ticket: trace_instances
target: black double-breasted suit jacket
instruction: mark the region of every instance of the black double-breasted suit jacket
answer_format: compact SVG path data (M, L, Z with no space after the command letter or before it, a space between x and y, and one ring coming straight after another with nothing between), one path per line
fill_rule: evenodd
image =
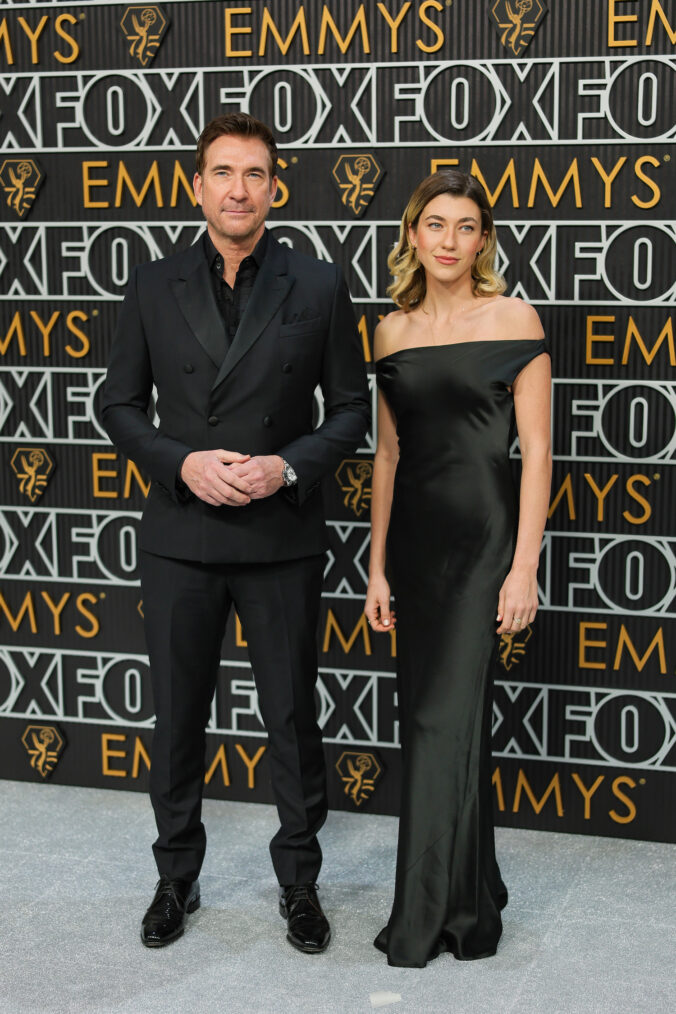
M205 562L256 562L292 559L323 552L327 548L320 480L360 444L369 422L370 405L361 344L348 291L338 267L298 253L278 243L269 232L264 258L235 338L226 352L223 321L217 306L202 242L173 256L135 268L121 311L104 390L102 417L108 433L116 445L151 476L152 483L141 527L141 548L154 554ZM190 451L221 448L253 455L281 454L299 476L297 486L241 507L207 505L176 481L179 464ZM324 397L323 422L313 431L314 391L319 386ZM147 412L155 388L156 419Z

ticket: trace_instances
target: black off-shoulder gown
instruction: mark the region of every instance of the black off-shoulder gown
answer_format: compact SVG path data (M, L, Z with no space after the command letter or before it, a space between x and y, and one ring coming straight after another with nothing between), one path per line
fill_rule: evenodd
M500 911L508 897L495 857L491 785L492 662L498 645L495 617L499 590L511 564L517 523L517 499L508 456L515 416L510 388L521 369L545 350L545 340L487 340L403 349L377 362L377 381L395 415L400 453L396 474L386 554L397 614L397 678L403 770L395 896L389 922L374 942L395 966L421 967L444 950L464 960L494 955L502 930Z

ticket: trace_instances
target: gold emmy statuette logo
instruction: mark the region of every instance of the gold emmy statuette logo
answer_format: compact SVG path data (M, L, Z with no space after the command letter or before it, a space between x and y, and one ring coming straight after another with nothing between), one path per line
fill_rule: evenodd
M344 791L358 807L374 790L376 782L382 774L382 767L374 755L370 753L354 752L343 752L335 766L344 784Z
M23 218L31 208L44 176L36 161L32 158L5 159L0 167L0 183L6 194L6 204L16 213L19 218Z
M154 4L131 6L127 8L120 24L123 31L130 45L129 49L130 55L134 57L145 67L152 61L160 45L169 24L168 18L159 6Z
M64 738L54 726L30 725L25 730L21 738L30 758L30 764L43 778L47 778L53 771L59 759L65 744Z
M537 29L549 10L545 0L491 0L489 16L495 25L499 35L502 45L517 57L525 50L530 43Z
M19 481L20 492L26 495L33 504L42 494L47 485L54 467L52 460L44 449L21 447L15 451L10 463Z
M344 495L343 500L344 506L351 508L358 518L369 506L371 497L371 482L373 471L373 462L355 459L348 459L343 461L334 475L339 484Z
M508 671L514 666L520 663L526 651L526 645L532 635L532 629L529 624L523 631L518 633L506 632L501 635L499 650L499 655L500 661L504 668Z
M353 212L356 217L360 217L364 213L385 173L373 156L369 154L345 154L340 156L332 171L332 176L334 183L340 194L342 203Z

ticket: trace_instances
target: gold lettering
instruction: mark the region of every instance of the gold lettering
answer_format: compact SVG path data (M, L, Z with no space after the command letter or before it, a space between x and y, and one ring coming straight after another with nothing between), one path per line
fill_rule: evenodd
M636 782L631 778L627 776L620 776L615 778L612 784L612 790L614 795L627 806L627 815L619 815L615 810L610 810L608 815L617 823L624 824L629 823L635 819L637 811L635 804L625 793L620 790L620 785L625 785L632 789L636 787Z
M101 462L106 461L117 461L118 456L116 452L94 452L92 455L92 473L93 495L96 498L101 498L118 499L118 492L115 490L106 490L102 489L100 483L102 479L117 478L117 470L108 470L101 468Z
M605 662L593 661L588 658L587 649L592 648L604 649L608 646L606 641L592 640L588 638L588 632L594 630L607 631L607 624L603 622L582 621L579 625L579 634L578 667L582 669L606 669Z
M631 315L629 319L622 357L622 365L627 365L632 338L634 339L647 364L651 365L662 343L666 341L669 351L669 361L671 366L676 366L676 349L674 343L673 321L671 317L667 319L650 352L647 347Z
M244 637L242 625L238 614L235 614L235 641L236 647L244 648L248 647L248 643Z
M637 46L637 39L621 40L616 39L615 32L615 25L624 22L634 22L638 20L638 14L633 14L625 15L616 14L616 8L619 3L625 3L629 0L608 0L608 48L621 47Z
M372 653L368 624L364 613L360 617L348 639L344 634L331 608L328 608L323 645L322 649L324 653L328 652L331 644L331 632L335 633L345 654L350 652L358 637L361 633L364 643L364 652L369 657Z
M366 363L370 363L372 358L366 318L366 315L362 315L358 322L358 330L362 340L364 360Z
M614 358L596 358L593 348L594 342L614 342L614 334L596 334L593 329L595 323L614 323L616 316L602 316L588 315L586 319L586 363L589 365L614 365Z
M666 675L667 670L663 631L662 627L659 627L643 656L639 657L638 652L632 641L624 624L622 624L620 630L613 667L614 672L619 670L621 664L623 648L626 647L637 671L642 672L652 652L657 648L660 670L661 674Z
M568 510L569 520L576 520L576 512L573 494L572 477L570 472L564 480L561 486L555 496L548 511L548 517L550 520L565 494Z
M108 168L108 161L83 161L82 166L83 198L83 205L85 209L94 208L109 208L109 201L93 201L91 194L91 188L96 187L109 186L109 181L106 179L96 179L91 177L90 170L98 168Z
M282 54L286 55L296 33L300 31L304 55L310 55L310 50L304 6L301 4L287 37L283 40L279 31L267 7L263 8L263 18L258 52L260 56L265 55L268 31L273 36Z
M154 160L140 191L136 190L124 162L120 161L118 168L117 184L115 198L115 208L121 207L123 191L125 184L137 208L141 206L152 186L154 190L156 206L160 208L164 206L160 180L158 161Z
M76 600L76 606L81 615L90 621L91 625L89 629L82 627L78 624L74 627L79 636L86 638L96 637L100 630L100 624L98 619L85 605L86 602L94 604L98 601L98 597L89 592L79 594Z
M102 775L112 777L127 777L127 771L110 767L110 759L114 757L122 758L126 758L126 750L115 750L110 747L111 742L119 742L126 743L126 736L122 734L102 733L101 738L102 766Z
M512 812L518 812L523 790L525 792L535 813L539 815L549 797L553 792L556 804L557 816L562 817L564 813L561 794L560 778L558 772L554 775L540 800L537 800L524 771L520 768L518 772L515 794Z
M227 787L231 785L226 752L225 745L221 743L205 775L204 782L208 785L212 779L217 768L220 766L222 775L223 785Z
M574 771L571 776L584 798L584 819L589 821L591 810L591 798L604 780L605 775L599 775L589 790L587 789L579 775Z
M629 494L635 501L643 506L644 510L642 514L638 516L633 515L627 510L623 511L622 515L627 522L636 525L644 524L651 517L652 509L648 500L633 488L637 482L647 486L651 485L651 480L643 474L634 474L627 479L626 489Z
M241 744L236 743L235 747L238 753L244 762L248 772L248 788L252 790L255 786L254 770L266 750L265 744L260 746L253 758L250 758Z
M2 593L0 593L0 612L4 614L14 632L18 630L23 620L25 614L28 616L30 629L33 634L37 634L37 624L35 614L33 599L31 591L27 591L23 601L16 616L13 615Z
M74 336L80 340L82 348L78 350L67 344L65 348L69 355L73 358L81 358L88 354L90 347L90 340L86 333L84 332L74 324L74 320L78 319L84 321L88 321L88 315L84 312L80 310L74 310L69 312L66 319L66 324L68 329Z
M536 157L533 170L527 207L534 207L538 183L541 182L553 207L557 207L568 185L572 180L576 207L581 208L582 202L577 158L574 158L567 172L555 194L538 157Z
M277 193L275 199L272 203L271 207L275 209L283 207L288 203L289 197L289 190L283 180L278 176L278 182ZM278 167L282 169L288 168L288 164L284 159L280 158L278 160Z
M20 353L22 356L26 356L27 352L20 310L16 310L9 327L5 335L4 339L0 339L0 354L4 356L7 353L11 339L16 335Z
M660 163L656 156L646 155L637 159L634 165L635 175L651 190L653 195L651 199L647 201L643 201L636 195L631 196L632 202L637 206L644 209L648 209L654 207L659 201L661 197L661 192L659 187L655 181L643 172L643 165L651 165L655 167L659 167Z
M440 27L427 16L427 11L431 9L440 12L444 11L443 4L438 0L426 0L422 3L418 13L419 20L425 24L433 32L436 37L436 42L431 45L426 44L420 39L415 40L417 47L422 51L428 53L433 53L438 51L443 45L445 40L443 32Z
M325 51L327 35L330 28L341 52L345 55L358 29L361 34L363 53L370 54L370 46L364 4L361 3L346 36L343 38L326 4L323 6L318 48L318 55L323 55Z
M70 597L70 592L65 592L62 596L58 604L54 602L48 592L42 590L41 595L53 616L54 628L54 634L59 637L62 633L61 624L61 614Z
M185 174L180 162L175 159L172 181L172 185L170 199L170 207L176 207L178 202L179 186L182 186L188 197L193 207L196 206L197 201L190 181Z
M449 166L459 165L459 159L453 158L432 158L430 165L430 173L435 173L441 168Z
M604 207L609 208L612 206L611 195L612 183L626 161L628 157L624 156L620 157L608 174L597 157L593 156L590 160L604 182Z
M589 473L584 473L584 477L588 484L591 488L597 500L597 521L602 522L604 519L604 501L610 490L618 478L617 474L613 474L601 491L595 481Z
M37 42L45 27L49 20L49 15L44 14L34 31L22 15L16 19L23 29L30 41L31 47L31 60L32 64L39 64L39 60L38 47Z
M55 24L55 32L69 44L71 51L67 56L55 50L53 54L58 61L63 64L69 64L75 61L80 54L80 47L76 40L62 28L64 22L74 25L78 23L78 19L72 13L60 14L56 19Z
M6 17L0 23L0 43L4 43L7 64L11 66L14 64L14 59L9 32L9 28Z
M476 177L481 183L486 191L489 203L493 208L503 190L509 180L513 207L519 208L519 199L514 159L512 156L495 190L491 192L480 169L477 160L473 159L471 164L470 173Z
M495 768L492 777L492 784L495 788L498 809L503 813L505 809L505 801L500 768L499 766Z
M652 2L649 19L645 42L646 46L651 46L656 23L658 16L669 37L670 45L676 45L676 27L673 30L662 7L660 0L652 0Z
M226 55L228 58L245 57L250 57L253 55L252 50L236 50L232 48L232 36L240 34L252 34L251 27L234 26L232 19L240 16L251 15L252 11L251 7L225 8L225 35Z
M151 764L150 757L140 737L136 735L134 742L134 751L133 755L131 777L136 780L139 776L140 766L141 759L146 767L149 771Z
M123 490L123 498L128 499L131 495L132 478L140 489L144 497L147 497L149 492L151 483L150 480L145 481L137 465L132 460L128 460L125 473L125 480Z
M36 324L42 335L43 341L43 355L47 358L51 357L51 340L50 335L60 315L60 311L54 311L46 325L36 311L30 310L30 316Z
M394 20L382 1L377 3L377 7L383 17L389 25L391 33L391 53L394 54L398 53L398 30L400 25L411 6L411 0L407 0L401 8L397 17Z

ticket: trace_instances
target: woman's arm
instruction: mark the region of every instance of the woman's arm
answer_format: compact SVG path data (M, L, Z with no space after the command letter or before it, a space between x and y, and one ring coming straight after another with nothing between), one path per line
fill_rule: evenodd
M516 420L522 459L517 540L512 565L499 593L497 616L499 634L523 630L534 618L538 608L537 573L542 537L546 521L549 502L552 466L550 429L551 369L549 356L543 354L535 358L520 372L513 385Z
M390 609L390 588L385 576L386 540L390 517L395 473L399 457L399 448L394 415L383 393L378 393L378 439L372 480L370 557L369 566L369 581L365 606L365 613L373 630L380 632L392 629L395 621L394 613ZM376 328L374 347L377 359L382 345Z

